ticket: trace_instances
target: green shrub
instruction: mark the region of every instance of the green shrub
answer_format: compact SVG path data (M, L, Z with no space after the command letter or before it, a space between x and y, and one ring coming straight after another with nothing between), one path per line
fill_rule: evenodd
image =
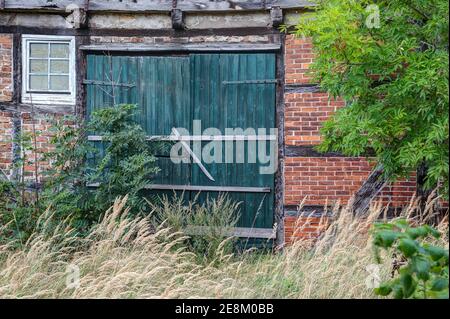
M134 122L132 118L136 105L120 105L115 107L101 109L93 113L91 121L82 129L68 127L60 123L54 126L56 131L54 141L55 151L48 155L55 164L46 191L49 204L64 215L70 212L77 212L77 223L82 226L91 224L97 221L118 196L129 195L128 203L132 214L136 214L145 209L146 203L143 197L143 191L145 186L150 183L151 177L158 172L150 145L146 139L146 134L142 127ZM86 140L86 132L94 132L102 137L101 147L94 148L92 144ZM96 185L95 189L89 186Z
M152 146L146 141L146 134L142 127L133 121L133 116L136 109L136 105L119 105L114 107L102 109L93 113L88 123L78 123L72 116L53 120L52 130L53 136L51 142L55 148L44 156L45 160L51 163L51 169L44 172L39 185L32 185L34 181L26 180L24 173L13 180L3 180L0 184L1 193L0 198L0 221L3 225L9 223L10 232L4 236L7 240L11 236L16 238L25 239L33 232L38 218L46 209L54 215L53 221L55 226L70 216L72 225L81 232L86 232L92 224L98 221L118 196L128 195L128 202L130 213L135 215L146 209L148 203L143 199L145 186L158 171L152 151ZM23 136L20 149L34 151L32 140L36 137ZM94 143L87 140L88 131L102 136L102 141L97 143L102 147L94 147ZM15 165L22 166L31 164L34 159L28 159L24 152L23 158L18 159ZM39 171L37 165L35 173Z
M448 268L449 264L449 250L442 247L433 245L429 243L432 238L436 239L440 237L441 233L429 225L424 225L416 227L411 227L406 219L400 219L390 223L382 223L374 225L374 245L377 258L380 261L379 249L394 250L396 255L401 256L403 266L399 267L398 276L384 283L379 287L375 289L375 293L382 296L387 296L391 295L395 298L449 298L449 292L448 288L449 280Z

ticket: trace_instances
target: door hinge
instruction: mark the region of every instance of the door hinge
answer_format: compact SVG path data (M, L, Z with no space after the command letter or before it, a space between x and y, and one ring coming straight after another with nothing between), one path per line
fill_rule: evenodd
M137 86L135 84L125 83L117 83L109 81L108 82L104 81L90 80L83 80L83 84L87 85L91 85L110 86L116 86L132 88Z

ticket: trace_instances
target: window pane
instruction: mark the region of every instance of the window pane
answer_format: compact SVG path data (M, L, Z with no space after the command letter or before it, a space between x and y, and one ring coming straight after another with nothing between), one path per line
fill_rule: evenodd
M63 90L68 91L69 89L69 76L62 76L58 75L56 76L50 76L50 89L53 90Z
M31 90L48 90L48 76L44 75L30 75L30 82L29 86Z
M39 58L47 58L48 56L48 44L44 43L30 43L30 57Z
M50 57L55 58L69 58L69 44L64 44L51 44L51 52Z
M42 59L37 60L33 59L34 60L30 60L30 73L42 73L47 74L48 72L48 60L40 60Z
M63 60L52 60L50 66L50 72L53 73L64 74L68 74L69 72L69 61Z

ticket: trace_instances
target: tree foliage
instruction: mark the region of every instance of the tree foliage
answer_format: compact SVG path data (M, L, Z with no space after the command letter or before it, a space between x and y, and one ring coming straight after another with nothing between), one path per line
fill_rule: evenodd
M316 82L333 97L342 97L346 102L346 106L337 112L335 116L325 123L322 132L325 139L318 149L322 151L337 151L352 156L359 156L371 152L375 153L377 161L384 166L386 177L393 179L408 175L423 163L427 167L426 188L432 188L441 184L443 194L448 198L449 130L448 108L449 104L448 85L448 30L449 6L447 0L395 0L375 1L353 0L324 0L319 2L310 14L306 14L295 28L295 35L312 37L316 58L311 68Z

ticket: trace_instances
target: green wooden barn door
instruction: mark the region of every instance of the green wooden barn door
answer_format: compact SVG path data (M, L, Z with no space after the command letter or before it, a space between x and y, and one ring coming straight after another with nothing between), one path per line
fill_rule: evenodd
M226 129L242 129L244 134L251 133L247 129L266 129L265 135L270 135L270 128L275 128L275 54L193 54L191 58L191 76L193 116L194 120L200 120L202 128L217 128L217 134L228 136ZM248 141L242 142L234 141L222 147L221 163L203 163L213 177L214 181L203 174L198 165L192 166L191 181L193 185L216 186L229 188L234 187L236 191L230 192L229 197L241 202L241 218L238 226L246 228L272 228L274 220L273 210L274 206L274 174L261 174L262 164L257 155L260 148L264 148L265 154L269 154L270 141L252 142ZM217 192L203 192L202 197L211 196L217 196ZM238 135L243 134L238 131L233 132ZM211 142L204 142L204 146ZM212 149L210 154L215 155Z
M189 57L154 57L150 56L140 57L93 55L87 55L87 78L85 82L87 86L87 118L89 119L93 111L116 104L137 104L138 108L134 119L142 126L149 136L161 136L170 135L172 127L185 127L189 130L191 124L190 87L190 68ZM152 179L155 184L174 185L183 185L190 184L190 175L191 169L189 164L173 164L169 157L170 145L167 147L158 147L157 155L157 165L161 170L159 174ZM97 147L101 149L101 142L97 142ZM170 190L165 193L172 193ZM160 146L162 142L157 142Z
M262 53L254 54L192 54L188 56L166 57L146 56L142 57L91 55L87 56L87 119L97 109L123 103L132 103L138 105L139 110L134 119L143 126L149 136L162 136L169 135L173 128L185 128L193 134L193 121L201 121L202 129L211 128L217 129L210 135L227 136L225 129L267 129L266 134L270 135L269 129L275 127L275 55ZM185 193L186 199L193 198L201 189L200 200L216 196L223 190L232 190L228 193L231 198L241 202L241 217L238 227L269 229L273 227L274 191L274 174L261 174L262 163L256 154L260 153L269 154L271 142L261 143L245 141L243 145L243 152L237 152L237 141L231 141L233 159L232 163L226 163L226 150L230 145L222 147L222 161L218 163L202 163L214 181L209 178L197 163L173 164L169 156L169 148L158 153L158 162L161 172L152 182L158 187L157 193L171 193L173 188L179 189L179 185L189 186ZM249 156L256 156L256 162L249 161ZM188 143L195 152L194 142ZM206 146L210 141L203 141L201 146ZM237 130L234 134L241 135Z

